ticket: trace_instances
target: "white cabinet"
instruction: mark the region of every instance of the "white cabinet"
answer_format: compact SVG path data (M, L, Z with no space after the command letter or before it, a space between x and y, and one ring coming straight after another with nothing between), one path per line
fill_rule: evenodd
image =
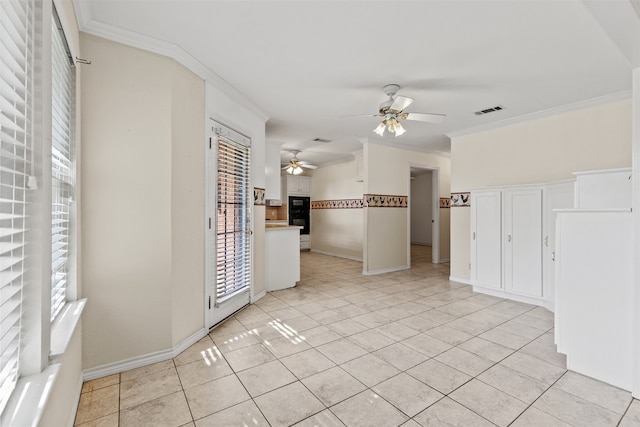
M620 169L601 170L581 172L575 172L576 179L575 188L575 208L584 209L630 209L632 201L631 194L632 194L631 177L632 172L630 168L622 168Z
M542 292L542 186L523 186L497 189L475 190L471 192L471 279L474 290L499 296L537 304L541 304Z
M287 197L281 195L280 170L281 170L280 163L280 152L282 143L267 141L266 148L265 175L266 180L265 191L265 199L281 200L281 197Z
M285 195L297 195L310 196L311 192L311 177L306 176L284 175L282 177L282 197L285 198Z
M266 251L265 269L266 279L266 291L273 291L293 287L300 279L300 267L299 232L299 228L283 226L266 227L265 239Z
M525 189L511 189L503 191L503 258L504 288L506 292L533 297L542 297L542 188L527 188Z
M501 270L501 191L480 191L471 193L471 279L473 284L487 288L502 289Z
M300 249L310 249L310 235L308 234L304 234L306 235L301 234L300 237Z

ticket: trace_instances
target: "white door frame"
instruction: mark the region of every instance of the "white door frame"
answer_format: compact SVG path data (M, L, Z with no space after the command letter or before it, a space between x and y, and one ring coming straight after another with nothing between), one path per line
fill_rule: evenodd
M408 164L407 186L408 190L407 225L407 256L409 268L411 265L411 169L419 169L428 170L432 172L432 256L432 263L436 264L440 263L440 233L439 186L440 174L439 167L432 166L424 164L412 163Z
M253 274L251 274L250 286L216 307L215 300L215 290L216 270L215 250L216 242L216 222L215 213L217 209L217 155L215 151L217 134L213 130L216 125L223 126L233 132L240 134L207 114L206 121L205 140L205 204L204 208L205 232L205 255L204 312L205 328L209 329L249 303L253 290ZM248 200L250 207L250 229L253 230L253 205L252 200ZM249 191L253 190L252 179L252 173L249 172ZM250 246L252 253L254 248L253 235L251 231ZM253 263L253 253L251 259Z

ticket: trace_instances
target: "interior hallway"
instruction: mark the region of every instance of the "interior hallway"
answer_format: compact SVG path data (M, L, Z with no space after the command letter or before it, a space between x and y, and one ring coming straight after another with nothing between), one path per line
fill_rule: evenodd
M449 264L432 265L430 247L412 246L412 269L375 276L362 276L362 263L308 252L301 253L301 280L295 288L272 293L230 318L175 359L84 383L76 420L79 426L324 426L557 426L640 427L640 402L632 399L629 393L566 370L565 358L554 350L552 313L542 308L473 293L469 286L449 281Z

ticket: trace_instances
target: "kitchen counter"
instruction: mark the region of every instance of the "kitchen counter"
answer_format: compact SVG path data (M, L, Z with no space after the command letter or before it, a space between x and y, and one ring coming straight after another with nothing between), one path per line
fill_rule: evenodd
M304 227L290 225L286 223L266 223L264 228L268 231L277 230L284 230L295 229L299 230L303 228Z
M265 223L266 261L266 291L272 291L289 288L295 286L300 279L300 246L299 248L300 230L303 228L299 226L291 226L285 223Z

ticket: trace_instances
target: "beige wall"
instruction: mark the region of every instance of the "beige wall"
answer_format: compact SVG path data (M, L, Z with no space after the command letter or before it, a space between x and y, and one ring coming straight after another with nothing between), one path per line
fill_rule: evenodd
M84 70L82 92L83 122L83 170L82 174L83 218L83 297L88 298L83 327L83 362L86 369L168 349L203 327L203 261L204 239L200 229L203 205L203 163L201 149L204 138L203 82L171 59L82 33L81 40L82 54L93 62Z
M197 330L204 322L203 290L205 263L203 250L205 230L204 226L205 222L203 205L205 175L203 153L203 145L204 81L182 67L176 66L172 89L171 132L171 262L172 343L174 347Z
M353 259L362 260L364 227L363 220L363 209L316 209L311 211L311 250ZM356 173L357 173L356 160L345 162L317 169L312 174L312 190L311 201L349 199L363 199L363 182L357 180Z
M382 145L366 143L364 147L365 183L364 194L397 195L408 196L410 192L410 167L415 166L437 170L439 182L439 197L450 197L450 159L443 156ZM408 209L388 208L365 208L364 267L365 272L375 272L383 270L405 268L409 266L408 239ZM449 260L449 244L448 209L440 209L440 225L439 229L440 241L439 259Z
M572 178L572 173L576 171L627 167L631 166L631 100L624 100L506 126L500 128L452 138L451 168L452 172L451 192L465 192L477 187L543 183ZM451 208L452 243L451 277L469 280L469 208Z

